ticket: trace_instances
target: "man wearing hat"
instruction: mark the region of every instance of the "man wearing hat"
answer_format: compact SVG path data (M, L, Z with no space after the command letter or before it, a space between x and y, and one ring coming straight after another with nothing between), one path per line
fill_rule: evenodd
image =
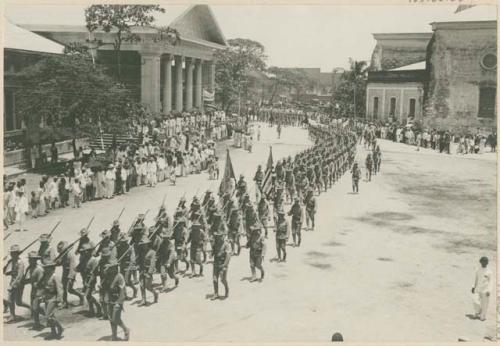
M8 288L8 301L10 316L5 322L13 322L17 321L18 317L16 316L15 309L16 305L25 307L30 310L31 306L22 302L22 297L24 285L23 278L25 274L24 264L20 258L21 251L19 246L16 244L11 246L10 250L10 254L11 258L9 262L4 268L4 275L11 276L10 282ZM8 270L9 264L10 266L10 270Z
M250 252L249 250L250 260L250 264L252 275L251 281L256 281L256 268L260 269L261 275L260 280L262 281L264 277L263 259L264 259L266 248L264 236L262 234L261 227L257 224L252 226L252 233L249 242Z
M163 240L158 251L159 262L160 266L160 272L162 283L162 290L163 292L167 291L167 279L169 275L170 278L175 280L175 286L177 287L179 283L179 279L175 274L175 264L177 256L176 252L175 247L171 240L173 234L172 229L163 229L161 235Z
M107 303L108 305L107 309L109 313L109 317L112 333L112 341L119 341L117 334L118 330L118 326L124 331L124 340L128 342L130 334L130 330L124 323L122 319L123 304L126 297L126 285L125 280L119 269L119 264L115 259L105 266L105 272L106 280L109 284L106 289L105 293L108 299Z
M230 211L228 226L228 232L229 240L231 244L232 252L233 255L239 255L241 250L240 239L241 217L238 208L235 206L233 206Z
M289 229L288 221L286 220L284 210L278 211L278 215L276 227L276 244L278 259L280 261L286 262L286 243L288 239Z
M105 230L101 232L101 235L102 239L100 242L97 247L94 251L93 256L95 257L99 256L102 252L103 250L107 248L110 252L110 258L112 259L116 259L116 248L115 244L111 239L111 234L109 230Z
M90 239L88 236L88 232L87 228L82 228L80 232L80 236L78 244L75 251L75 254L79 254L82 247L85 243L89 243L92 249L93 247L94 249L94 244Z
M213 299L219 299L218 288L219 277L220 278L225 289L225 298L227 298L229 294L229 288L227 280L227 275L228 267L231 255L231 247L229 243L225 239L226 234L223 230L219 228L214 233L213 258L214 256L213 265L213 276L214 294Z
M79 305L83 305L84 299L84 295L73 288L76 278L76 265L77 267L76 259L73 253L67 249L68 244L64 241L60 241L57 246L57 250L59 254L55 264L62 266L62 276L63 300L62 308L68 308L68 298L67 300L68 293L75 295L79 298Z
M110 231L110 240L114 243L116 244L119 235L121 231L120 229L119 220L114 220L113 223L112 227Z
M259 219L265 232L265 236L267 239L268 235L268 226L270 210L269 209L269 205L264 195L262 195L260 199L259 203L257 207Z
M44 275L39 284L43 290L43 299L45 302L45 317L47 321L47 325L51 327L51 335L46 338L48 339L61 339L64 329L56 317L56 310L62 303L62 285L60 279L55 273L56 263L51 260L47 260L43 265L44 271Z
M474 285L472 289L472 293L476 296L476 302L474 302L475 316L478 320L485 321L490 297L493 292L494 295L495 291L493 285L493 280L494 276L492 271L488 267L489 261L487 257L481 257L479 261L481 265L476 272L475 280Z
M195 268L195 264L198 264L200 267L200 271L199 276L203 276L203 256L204 246L206 239L206 235L204 230L201 225L198 221L194 221L191 226L191 230L188 237L187 241L188 245L190 242L190 254L191 272L192 270L191 277L196 276Z
M186 244L188 236L188 231L186 225L186 220L184 216L180 216L177 213L176 217L176 221L174 221L173 237L177 256L175 263L176 272L180 271L179 270L178 262L180 261L184 262L186 267L185 271L187 272L189 269L189 263L187 259L187 251Z
M41 306L42 295L43 291L39 289L39 283L42 279L44 275L43 268L37 263L40 258L35 250L28 253L28 258L29 264L24 279L25 283L29 283L31 285L30 298L31 310L32 316L34 323L32 329L37 330L44 329L40 322L39 316L41 311L40 304Z
M38 254L40 256L42 264L49 261L53 261L56 257L52 247L51 248L50 241L50 235L46 233L42 233L44 234L41 234L39 239L40 243Z
M294 246L301 246L301 233L303 210L298 196L294 196L294 202L291 208L288 213L289 216L292 216L292 234Z
M311 230L314 231L315 225L315 217L317 206L315 197L312 188L310 188L307 195L306 196L305 202L306 210L306 224L307 230ZM308 226L311 224L311 227Z
M89 243L85 243L80 250L80 261L78 267L82 275L83 279L85 296L89 307L89 312L91 317L95 316L100 317L101 315L101 307L97 300L93 296L93 291L95 290L96 282L96 277L95 272L97 271L98 263L98 259L92 256L92 252L93 248Z
M102 318L105 320L109 318L109 313L107 309L108 306L106 293L107 287L109 283L106 279L105 270L105 266L111 262L111 261L116 259L116 257L113 258L111 249L108 246L102 249L100 258L94 275L98 275L100 283L98 287L99 295L99 301L101 305L102 311Z
M258 165L257 170L255 174L254 179L256 185L255 189L256 197L256 201L259 201L261 193L262 185L264 178L264 174L262 170L262 166L260 165Z
M156 255L155 251L151 247L151 243L147 236L145 234L139 243L138 261L139 269L140 277L139 275L141 292L142 299L140 305L147 305L146 291L150 291L154 296L154 303L158 303L158 292L153 288L152 283L153 279L153 275L155 271L156 261Z
M133 291L133 295L132 299L135 299L137 296L137 289L132 279L132 274L137 270L135 269L136 263L136 258L134 246L128 245L128 238L125 233L121 232L118 237L116 246L117 252L117 258L120 259L119 266L120 264L120 270L125 280L126 287L130 287Z

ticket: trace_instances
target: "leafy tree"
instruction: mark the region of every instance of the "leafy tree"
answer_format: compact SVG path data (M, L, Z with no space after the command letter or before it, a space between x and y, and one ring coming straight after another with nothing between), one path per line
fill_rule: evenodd
M266 68L265 59L266 59L264 46L258 42L252 40L237 38L228 40L228 47L223 50L217 51L215 55L216 65L216 102L220 104L227 113L231 106L249 94L249 85L250 78L249 73L252 71L262 71Z
M350 68L343 73L333 92L333 106L337 115L343 117L357 116L365 114L366 102L366 80L368 71L367 62L365 61L356 61L352 59L349 59Z
M293 89L298 94L306 87L310 84L310 78L301 70L290 68L270 67L267 71L271 74L272 86L271 86L269 103L272 103L277 93L282 91L286 91L291 92Z
M150 26L154 23L155 19L153 14L158 12L163 13L166 11L159 5L92 5L85 9L85 16L86 26L89 32L93 32L100 29L107 33L113 33L114 37L113 46L116 58L117 70L117 76L121 79L121 64L120 60L121 52L121 47L124 42L135 42L140 39L138 35L132 32L133 26ZM98 46L105 44L102 42L95 42Z
M94 135L98 132L100 123L104 131L119 131L126 126L126 120L131 114L132 105L130 92L121 84L116 82L99 67L95 67L90 59L83 54L74 54L61 56L50 56L12 75L13 79L18 87L16 94L16 111L23 119L26 125L28 147L34 144L60 139L69 134L75 139L83 135Z

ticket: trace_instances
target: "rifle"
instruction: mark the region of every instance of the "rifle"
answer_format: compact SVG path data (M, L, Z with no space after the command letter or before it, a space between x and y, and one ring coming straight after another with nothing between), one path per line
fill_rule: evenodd
M3 237L3 240L5 240L12 235L12 231L11 233L9 233Z
M129 228L129 229L127 233L128 236L129 234L129 237L131 233L133 228L135 225L138 219L138 215L134 220L130 227ZM149 209L145 212L144 216L144 220L145 219L149 211Z
M80 236L73 242L64 249L54 260L55 263L59 258L60 258L64 256L75 244L81 240L82 236ZM94 219L94 217L92 217L86 228L87 232L89 228Z

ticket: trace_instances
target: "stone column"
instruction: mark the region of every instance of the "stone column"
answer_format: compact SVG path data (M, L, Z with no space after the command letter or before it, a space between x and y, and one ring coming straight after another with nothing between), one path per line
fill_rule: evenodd
M203 68L202 70L203 63L201 59L197 59L195 65L195 95L194 99L195 107L199 110L201 111L203 107L202 95L203 91L202 80L203 72Z
M185 109L188 111L192 110L193 106L193 66L194 68L193 59L191 58L186 58L186 92Z
M141 56L141 102L152 112L160 112L160 54L157 52L149 52L140 52Z
M172 61L173 57L169 53L165 58L163 62L164 76L164 83L162 93L163 91L163 112L166 113L170 112L172 109Z
M181 112L183 109L183 71L182 66L183 60L183 56L175 56L175 70L176 80L175 91L176 95L175 100L175 110Z
M212 93L213 92L215 91L215 63L214 61L210 61L209 64L209 83L208 87Z

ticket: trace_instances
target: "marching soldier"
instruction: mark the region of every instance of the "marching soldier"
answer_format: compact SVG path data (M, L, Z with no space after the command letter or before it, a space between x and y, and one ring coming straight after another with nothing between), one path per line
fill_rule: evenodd
M159 260L160 266L160 272L162 283L162 292L166 292L168 290L167 285L167 279L169 275L170 278L175 280L175 287L177 287L179 283L179 280L175 273L175 264L177 256L175 247L171 240L173 234L172 229L163 229L161 234L163 238L163 241L160 246L158 253Z
M306 198L306 226L308 230L310 230L314 231L315 225L315 215L317 207L316 202L313 191L314 190L310 189ZM308 226L311 224L311 227Z
M80 250L80 260L79 264L77 268L81 273L84 280L84 287L83 287L88 306L89 306L89 317L95 317L93 316L100 317L101 315L101 307L98 301L94 298L93 293L95 289L96 283L96 277L93 273L97 270L98 264L98 259L92 255L93 247L89 243L85 243Z
M173 231L174 242L177 256L175 263L176 272L179 272L179 261L184 262L186 267L185 272L189 271L189 263L187 259L187 250L186 243L188 236L188 231L186 226L186 222L184 216L175 215L178 217L177 221L174 221L175 223Z
M116 259L116 249L115 244L111 239L111 234L109 230L104 230L101 234L102 240L94 251L93 257L94 256L95 257L99 256L102 252L103 250L107 248L110 252L110 259Z
M31 251L28 255L29 264L26 272L25 279L25 283L29 283L31 287L30 296L31 312L33 320L33 330L42 330L43 328L40 322L40 312L44 313L41 308L42 294L43 293L39 288L39 284L42 279L44 275L43 269L38 263L38 259L41 259L36 251Z
M38 254L41 258L42 265L46 262L50 262L54 260L56 256L54 251L50 244L50 235L46 233L42 233L44 234L41 234L39 239L40 243L40 248L39 246Z
M106 289L106 293L108 304L109 317L112 333L112 341L120 340L117 338L118 326L124 331L124 340L128 342L130 334L130 330L124 323L121 316L123 311L123 304L126 297L126 287L125 280L119 269L119 263L115 260L114 260L105 266L105 272L106 280L109 284Z
M55 273L56 263L48 259L43 265L44 275L39 284L43 290L43 299L45 303L45 316L47 321L47 325L51 328L51 335L46 339L61 339L64 329L58 320L57 321L56 312L57 308L62 305L62 285L60 279Z
M188 236L187 243L190 243L190 253L191 273L191 277L196 277L195 264L197 264L200 266L200 271L199 276L203 276L203 250L206 239L205 230L201 226L201 225L198 221L194 221L191 227L191 231Z
M153 279L153 275L155 271L156 261L156 256L155 252L151 247L151 243L147 236L143 236L139 244L138 262L139 266L140 278L141 295L142 299L140 305L142 306L147 304L146 291L150 291L154 296L154 303L158 303L159 296L158 292L153 288L152 283Z
M57 250L61 257L57 258L56 264L62 266L62 280L61 278L63 293L63 303L62 308L68 308L68 293L77 296L79 299L79 305L83 305L84 299L84 295L76 290L74 288L76 277L76 269L77 265L75 255L67 248L68 244L64 241L60 241L57 246Z
M225 298L229 297L229 288L227 278L228 267L231 255L231 248L229 243L225 239L226 235L221 228L218 228L214 234L213 234L215 238L213 250L214 261L213 262L213 275L214 295L212 299L219 299L219 291L218 289L219 277L225 289Z
M258 167L254 177L254 179L256 186L255 190L256 196L256 201L259 201L261 193L262 185L262 183L264 179L264 174L262 170L262 166L260 165L258 165Z
M365 161L366 171L366 179L367 181L371 181L372 172L373 168L373 161L371 155L371 153L368 153L368 154Z
M265 238L269 237L268 236L268 224L270 216L269 204L264 196L261 196L261 198L258 205L258 211L259 219L263 228L264 228L265 234Z
M288 239L289 229L288 221L285 218L285 214L283 210L278 211L278 215L276 229L276 245L277 251L278 261L286 262L286 243Z
M15 310L16 305L31 309L30 305L26 304L22 301L23 290L24 286L23 284L23 280L25 273L24 264L20 258L20 254L21 252L20 248L17 244L10 247L10 253L11 258L10 263L10 270L7 270L7 267L4 267L4 275L10 276L11 278L8 288L8 300L10 316L5 322L14 322L18 320L18 316L16 315Z
M135 252L134 247L129 245L127 237L125 233L121 232L117 240L117 258L120 259L119 265L120 267L120 271L124 278L126 287L132 288L133 292L133 295L131 299L135 299L137 296L137 289L132 279L132 275L135 270L136 260ZM127 298L126 292L126 288L125 289L126 300Z
M77 246L75 252L75 254L79 254L80 251L82 247L85 243L89 243L90 244L92 248L94 248L94 244L90 239L88 236L88 232L87 228L83 228L80 232L80 238Z
M120 229L119 220L114 220L113 223L112 227L110 231L110 240L115 244L116 244L121 231Z
M108 247L102 249L100 258L96 270L92 275L99 276L99 281L100 281L98 289L99 293L99 301L101 305L102 311L102 318L105 320L109 319L109 315L106 292L108 283L106 280L105 270L105 266L110 263L112 258L111 251Z
M263 264L265 254L266 250L266 246L264 238L261 229L262 228L257 225L252 226L252 234L250 240L250 249L249 253L250 257L250 264L252 275L251 281L256 281L256 268L260 270L261 274L260 279L261 282L264 278L264 273L265 275Z
M292 218L292 234L294 245L295 246L299 246L300 248L301 242L301 232L302 224L303 216L302 218L303 213L299 198L296 196L294 199L294 203L288 213L289 217L291 214Z
M241 250L240 239L240 235L241 219L239 211L237 207L233 206L230 211L229 219L228 224L228 232L229 240L231 244L232 251L232 255L239 255Z
M359 182L361 174L361 172L358 166L358 164L359 163L355 162L352 168L351 175L352 173L352 183L353 193L358 193L359 191Z

